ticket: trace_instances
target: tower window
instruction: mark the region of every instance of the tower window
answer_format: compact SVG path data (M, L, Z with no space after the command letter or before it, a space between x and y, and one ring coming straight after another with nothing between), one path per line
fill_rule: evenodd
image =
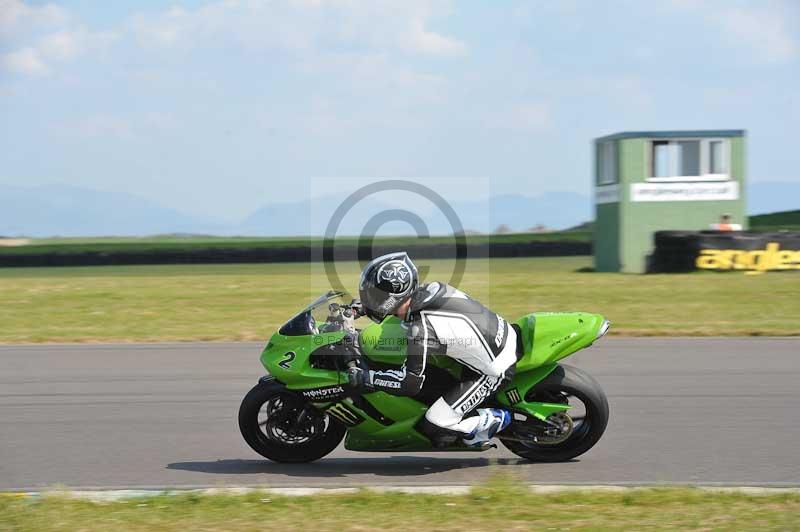
M729 180L729 149L727 140L715 139L681 139L679 140L653 140L650 145L650 181L704 181Z

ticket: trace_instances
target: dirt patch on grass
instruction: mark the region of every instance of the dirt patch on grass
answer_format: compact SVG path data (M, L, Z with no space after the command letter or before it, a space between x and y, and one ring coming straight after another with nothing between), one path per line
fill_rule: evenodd
M0 247L12 247L28 245L30 243L30 239L18 238L0 238Z

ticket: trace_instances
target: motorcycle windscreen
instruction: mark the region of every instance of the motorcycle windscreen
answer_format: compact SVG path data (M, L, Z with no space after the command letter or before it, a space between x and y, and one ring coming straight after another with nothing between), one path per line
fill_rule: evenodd
M279 330L279 334L286 336L298 336L319 334L317 323L319 317L323 322L327 313L327 305L334 300L341 300L343 293L332 290L320 296L285 323Z

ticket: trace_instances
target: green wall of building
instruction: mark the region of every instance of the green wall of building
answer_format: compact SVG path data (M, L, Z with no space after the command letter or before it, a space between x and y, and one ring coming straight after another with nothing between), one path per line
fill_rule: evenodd
M730 214L733 222L747 228L744 192L745 188L745 162L744 131L737 131L625 133L597 139L595 154L599 151L599 142L615 142L618 201L601 203L596 203L595 258L596 271L641 273L647 270L647 256L652 253L654 232L661 230L705 230L724 213ZM734 199L691 201L633 201L631 185L638 183L654 185L649 182L651 143L655 139L724 138L728 140L730 181L724 182L727 187L732 180L738 183L738 198ZM596 174L595 184L599 183L599 158L596 154ZM595 189L613 190L613 184ZM663 183L656 183L655 187L662 187Z
M599 271L614 272L620 270L620 244L619 203L614 203L596 205L596 210L594 236L594 251L595 269Z

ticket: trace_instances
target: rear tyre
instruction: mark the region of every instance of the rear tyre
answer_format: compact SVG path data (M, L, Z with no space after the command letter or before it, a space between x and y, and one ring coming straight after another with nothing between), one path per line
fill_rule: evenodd
M559 365L549 376L532 388L525 397L526 401L569 403L578 412L577 416L571 408L565 414L576 417L568 419L566 426L570 426L570 433L562 438L554 437L549 441L539 440L517 441L503 438L505 431L498 436L503 444L516 455L536 462L560 462L569 460L583 454L596 444L603 434L607 426L609 414L607 398L597 381L587 373L577 368L567 365ZM507 430L509 437L514 436L514 424L521 423L515 420Z
M335 449L344 437L347 428L310 405L301 397L287 389L280 382L270 379L261 381L244 397L239 410L239 425L242 436L251 448L264 457L277 462L288 463L297 463L310 462L323 457Z

